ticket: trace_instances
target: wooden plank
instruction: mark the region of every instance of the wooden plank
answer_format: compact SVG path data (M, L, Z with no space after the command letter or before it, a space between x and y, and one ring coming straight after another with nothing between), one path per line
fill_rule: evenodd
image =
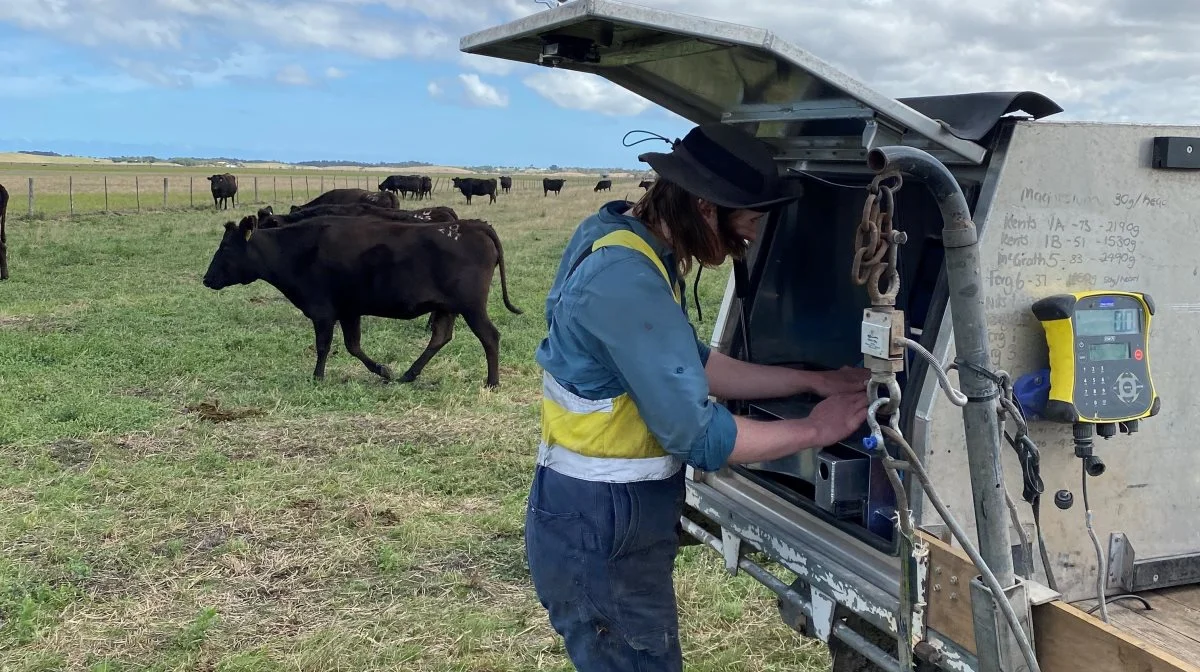
M1190 585L1157 590L1156 593L1187 606L1193 609L1200 610L1200 586Z
M1155 590L1140 595L1152 604L1153 609L1147 611L1138 603L1131 601L1122 603L1129 609L1147 619L1172 630L1191 642L1191 650L1196 652L1196 656L1188 659L1200 661L1200 610L1194 609L1165 595L1160 594Z
M1132 619L1141 618L1135 612L1110 604L1110 619L1116 621L1114 613L1119 614L1120 624L1110 625L1065 602L1054 601L1033 607L1034 643L1043 672L1200 672L1200 668L1183 660L1200 660L1182 647L1177 634L1157 624L1140 637L1126 631L1145 624ZM917 531L930 548L927 625L972 653L976 654L969 584L977 571L962 549L943 542L932 534ZM950 583L951 577L957 577L957 583ZM941 582L942 590L933 590ZM957 589L948 592L947 585ZM949 599L955 592L958 599Z
M1109 612L1113 624L1108 624L1067 603L1057 601L1033 607L1035 645L1042 672L1200 672L1199 668L1168 652L1178 644L1153 627L1134 634L1134 629L1144 625L1136 619L1149 623L1135 612L1118 605L1110 605ZM1181 650L1179 655L1189 655Z
M970 582L977 574L976 568L964 552L923 531L918 531L918 535L929 545L929 562L927 594L928 609L926 622L929 627L947 637L973 655L977 653L972 612Z

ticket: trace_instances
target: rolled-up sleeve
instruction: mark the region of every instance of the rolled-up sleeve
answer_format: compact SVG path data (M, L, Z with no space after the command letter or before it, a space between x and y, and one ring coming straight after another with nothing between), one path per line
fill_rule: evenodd
M710 400L704 364L708 351L672 296L661 274L640 254L621 249L597 251L609 257L581 291L567 324L598 360L610 367L632 398L649 429L665 450L698 469L713 471L724 465L733 449L737 431L731 412Z

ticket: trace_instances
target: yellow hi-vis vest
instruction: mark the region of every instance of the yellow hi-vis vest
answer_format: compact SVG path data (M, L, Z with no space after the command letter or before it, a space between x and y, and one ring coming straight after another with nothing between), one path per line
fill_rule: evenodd
M659 479L673 475L681 466L679 459L666 452L644 422L633 399L626 392L611 398L592 400L575 395L560 384L547 372L543 372L542 433L538 463L583 480L618 482ZM655 264L678 302L679 294L660 259L643 239L630 230L616 230L597 239L591 247L592 252L607 246L625 247L642 253Z

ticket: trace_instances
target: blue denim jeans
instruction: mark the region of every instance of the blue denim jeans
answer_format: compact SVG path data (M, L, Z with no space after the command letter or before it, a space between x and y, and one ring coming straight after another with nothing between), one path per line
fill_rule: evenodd
M677 608L672 575L679 544L679 519L684 505L684 470L665 480L618 484L579 480L538 465L531 486L526 518L526 552L534 587L554 629L563 636L569 657L579 671L677 671L682 669Z

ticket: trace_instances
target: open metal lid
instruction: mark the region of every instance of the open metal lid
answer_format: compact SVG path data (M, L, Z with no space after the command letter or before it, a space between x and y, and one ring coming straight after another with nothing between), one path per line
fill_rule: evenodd
M557 7L463 37L459 46L463 52L596 74L698 124L717 121L745 124L748 130L786 152L791 147L822 147L812 136L826 137L825 147L845 147L846 136L860 136L863 150L882 144L914 143L943 149L969 163L980 164L988 151L980 143L1004 114L1021 109L1035 118L1062 111L1053 101L1033 92L1003 92L897 100L884 96L818 58L766 30L609 0L572 0Z

